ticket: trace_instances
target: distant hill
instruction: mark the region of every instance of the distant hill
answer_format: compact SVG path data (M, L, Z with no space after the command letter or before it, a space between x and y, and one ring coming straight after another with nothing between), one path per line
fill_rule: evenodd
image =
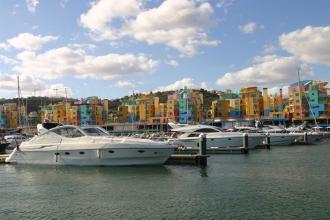
M33 97L23 98L22 100L25 106L27 102L27 111L28 113L36 111L36 112L40 111L40 110L42 106L46 106L53 103L64 102L66 98L62 97L57 98L51 97L37 97L31 96ZM203 94L204 104L204 109L206 109L210 107L213 100L217 100L219 98L218 94L214 91L210 91L202 89L198 89L200 90L193 90ZM146 94L132 94L134 95L126 96L119 98L110 100L109 107L110 111L116 111L118 107L119 106L123 103L127 102L130 98L137 98ZM150 92L149 95L153 95L155 97L159 97L160 101L160 103L166 103L167 101L168 95L170 95L174 93L174 91L166 91L160 92ZM0 104L11 103L17 103L17 98L13 98L15 99L0 99ZM77 99L67 98L68 103L69 102L74 102L79 100Z

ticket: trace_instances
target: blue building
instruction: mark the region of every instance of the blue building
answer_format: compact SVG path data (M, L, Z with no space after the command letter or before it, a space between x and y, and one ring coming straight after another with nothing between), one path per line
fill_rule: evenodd
M92 120L91 107L90 105L81 105L79 106L79 110L80 124L83 125L90 125L92 124Z

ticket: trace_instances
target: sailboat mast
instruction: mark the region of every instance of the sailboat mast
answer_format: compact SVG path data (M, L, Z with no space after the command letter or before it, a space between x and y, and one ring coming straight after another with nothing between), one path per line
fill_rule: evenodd
M18 95L17 100L17 104L18 120L18 128L21 124L21 119L20 108L21 110L20 105L20 97L21 99L20 94L20 86L19 79L19 75L17 75L17 84L18 82L17 86L18 85L17 89Z
M302 97L301 90L301 86L300 81L301 83L300 72L300 67L298 67L298 88L299 92L300 106L300 117L301 121L303 121L303 117L302 104Z

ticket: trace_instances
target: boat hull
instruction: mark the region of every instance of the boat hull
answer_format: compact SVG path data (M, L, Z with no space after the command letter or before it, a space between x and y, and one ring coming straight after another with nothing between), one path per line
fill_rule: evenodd
M173 148L103 148L101 149L96 149L60 150L38 151L19 150L15 149L6 160L7 163L24 164L57 165L93 166L121 166L144 165L163 165L173 152Z
M315 143L323 138L323 134L321 133L316 133L312 132L314 133L308 133L307 136L307 143L304 144L315 144ZM304 142L304 134L302 134L302 135L298 137L295 141L295 142L300 143L300 142Z
M293 144L297 138L298 138L302 135L296 134L279 134L273 133L275 134L270 134L270 145L273 146L285 146ZM263 142L266 144L266 141Z
M207 147L208 149L221 148L242 147L243 145L243 135L238 135L240 136L219 137L207 137ZM172 144L176 146L179 146L189 148L198 148L199 138L181 138L179 139L175 139L171 140ZM265 138L265 136L257 135L259 136L253 136L249 135L248 140L248 147L249 149L253 149L260 145L264 144L262 143Z

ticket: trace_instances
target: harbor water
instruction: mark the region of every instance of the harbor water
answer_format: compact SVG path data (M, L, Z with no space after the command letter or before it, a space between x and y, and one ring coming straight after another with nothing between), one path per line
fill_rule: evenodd
M155 167L72 167L5 165L0 165L0 219L330 219L330 140L325 140L316 145L273 147L269 150L263 149L251 151L246 155L211 155L208 162L208 167L204 169L193 166L175 165Z

